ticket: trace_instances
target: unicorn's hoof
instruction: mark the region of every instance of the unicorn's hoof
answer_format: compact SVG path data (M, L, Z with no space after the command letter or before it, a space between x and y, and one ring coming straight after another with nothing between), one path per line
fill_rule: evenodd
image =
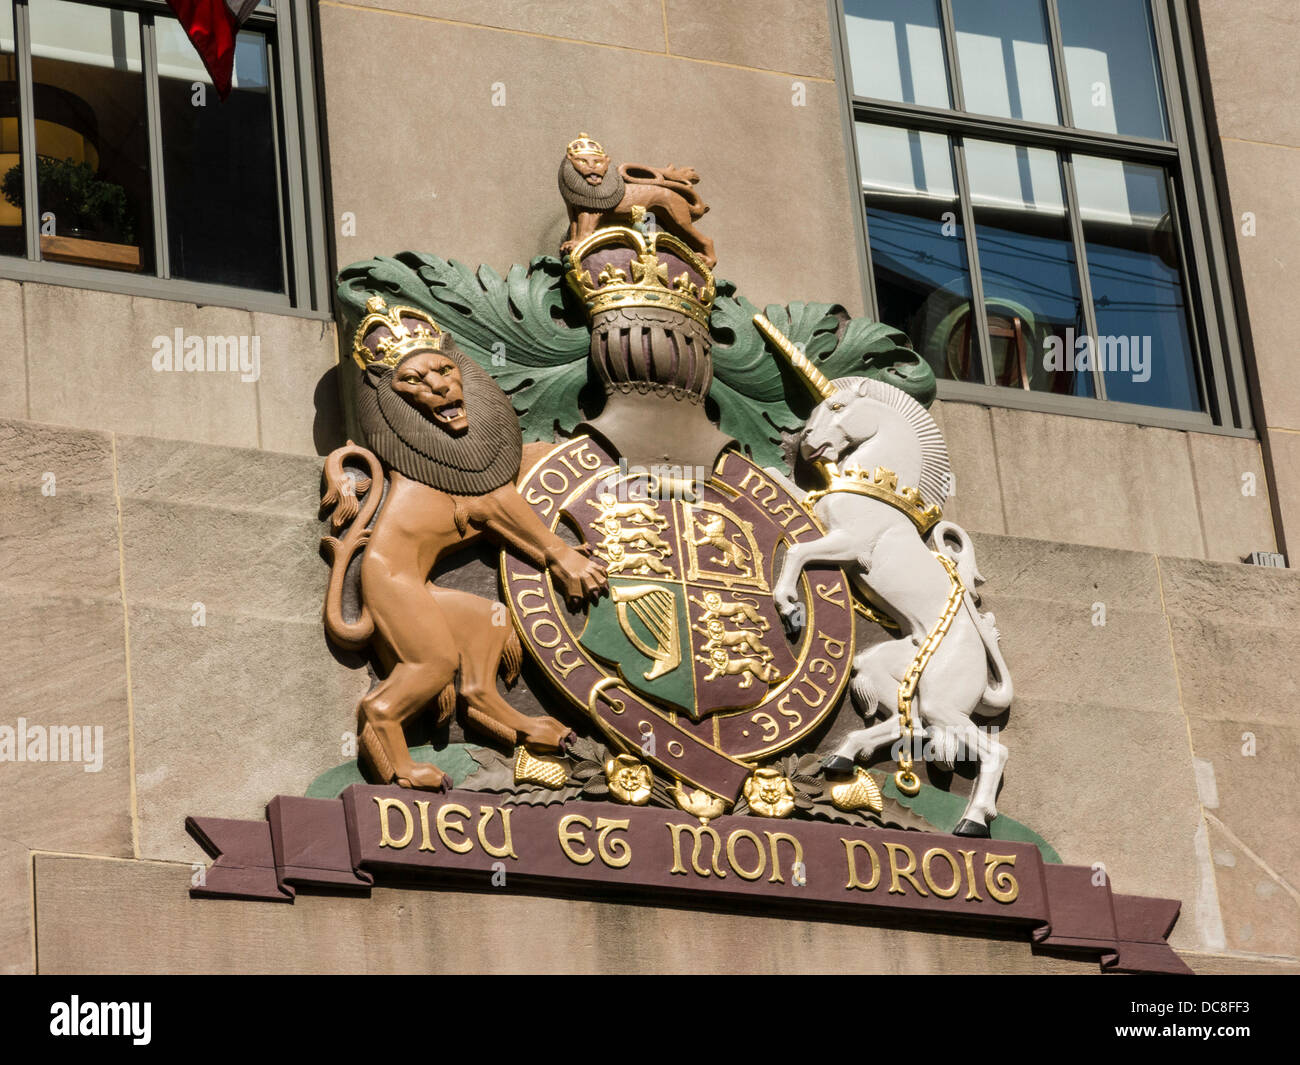
M843 756L836 755L826 756L822 763L822 767L827 773L838 774L849 774L853 769L855 764L853 760Z
M962 819L952 833L957 836L976 838L990 838L990 831L986 824L968 819Z

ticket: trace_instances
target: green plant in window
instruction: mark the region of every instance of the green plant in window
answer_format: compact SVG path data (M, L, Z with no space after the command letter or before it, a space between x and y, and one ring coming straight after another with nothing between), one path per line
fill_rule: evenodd
M99 178L89 164L68 159L60 160L46 156L38 156L37 181L41 211L54 214L58 233L66 235L77 235L129 244L135 241L134 217L122 185ZM9 203L21 209L24 199L22 163L10 168L0 183L0 192Z

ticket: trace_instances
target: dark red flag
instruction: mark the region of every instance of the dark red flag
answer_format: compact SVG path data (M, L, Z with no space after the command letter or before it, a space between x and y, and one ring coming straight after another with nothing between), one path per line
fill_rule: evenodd
M236 34L257 5L258 0L167 0L202 60L222 102L230 95L234 63Z

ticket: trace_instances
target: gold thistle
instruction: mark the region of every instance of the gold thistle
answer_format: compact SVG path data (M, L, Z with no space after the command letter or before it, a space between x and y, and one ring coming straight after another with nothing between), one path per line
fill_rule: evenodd
M631 805L645 805L649 800L653 783L653 776L650 768L632 755L620 754L606 761L604 769L611 794L619 801Z
M516 755L514 767L514 779L516 784L526 783L538 784L553 790L562 788L567 778L567 772L563 764L555 759L535 756L522 745L516 747Z
M879 787L874 778L861 767L856 767L853 776L850 780L833 786L831 790L832 804L838 809L845 811L868 809L878 813L883 810L883 798Z
M705 791L697 789L689 791L680 784L675 784L671 792L680 809L698 818L703 824L723 814L727 807L726 801Z
M778 818L788 817L795 809L795 791L789 779L776 768L770 766L757 769L747 780L744 786L744 794L751 810L760 816Z

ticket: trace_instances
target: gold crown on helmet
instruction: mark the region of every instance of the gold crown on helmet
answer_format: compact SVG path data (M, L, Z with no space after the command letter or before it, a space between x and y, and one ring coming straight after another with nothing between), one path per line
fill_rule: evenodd
M608 226L600 229L574 246L569 255L566 279L571 288L583 301L590 316L613 309L640 306L673 310L686 314L707 329L716 294L715 278L695 252L675 236L659 230L644 233L636 229L620 226ZM594 279L582 263L587 256L610 248L627 253L626 268L617 265L617 260L607 262ZM632 213L639 222L644 208L634 207Z
M566 153L569 157L587 156L602 156L606 154L601 144L593 139L585 132L580 132L577 138L567 144Z
M401 306L389 309L383 297L375 295L366 301L367 314L360 322L354 334L353 357L362 368L376 362L394 367L407 355L420 350L442 351L448 337L427 313L416 308Z

